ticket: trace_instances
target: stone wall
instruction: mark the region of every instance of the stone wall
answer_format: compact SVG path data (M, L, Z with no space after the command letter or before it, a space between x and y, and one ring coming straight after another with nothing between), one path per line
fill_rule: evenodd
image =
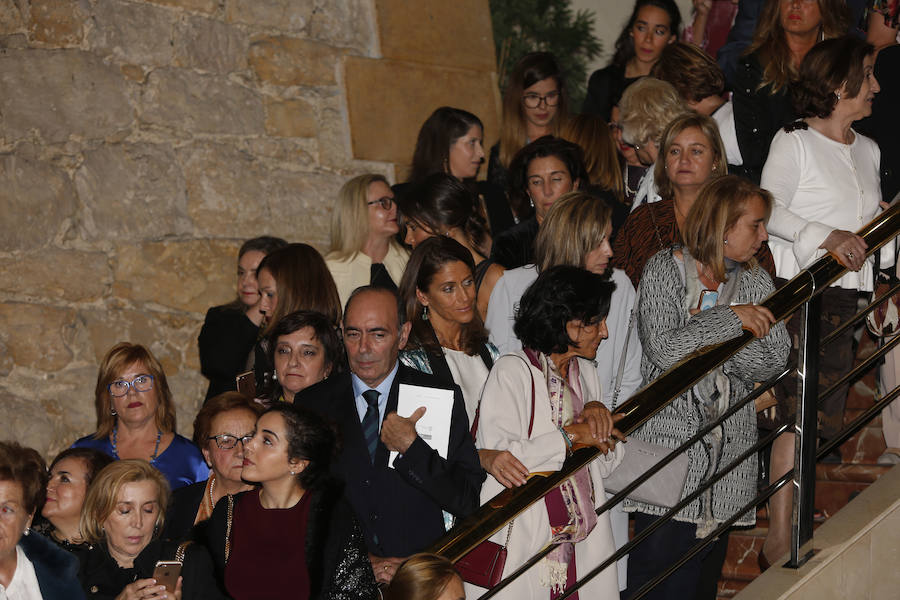
M164 365L177 402L179 431L187 436L207 383L199 373L196 339L206 308L233 298L235 252L242 239L267 233L325 248L332 200L345 179L368 170L389 175L409 156L420 121L441 103L476 109L493 128L498 115L487 0L409 3L384 0L0 0L0 416L0 439L16 439L50 455L94 428L93 389L99 360L112 344L123 339L148 345ZM471 37L446 35L445 20L476 22L477 56L472 55ZM404 113L412 89L421 89L414 115ZM369 84L377 85L379 106L364 118L371 101ZM403 125L384 136L384 120ZM428 46L424 62L415 54Z

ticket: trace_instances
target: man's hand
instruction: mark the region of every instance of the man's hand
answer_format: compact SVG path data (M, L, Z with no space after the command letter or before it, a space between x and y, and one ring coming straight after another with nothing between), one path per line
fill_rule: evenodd
M399 567L406 559L401 557L379 557L370 553L369 557L377 584L389 584L393 577Z
M389 450L404 454L417 437L415 426L416 422L425 414L426 407L420 407L408 418L401 417L395 412L388 413L383 421L381 433L381 440Z

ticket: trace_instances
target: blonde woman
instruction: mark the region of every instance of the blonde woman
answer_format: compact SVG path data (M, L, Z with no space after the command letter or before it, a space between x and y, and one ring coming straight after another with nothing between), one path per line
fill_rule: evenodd
M338 290L341 305L345 304L353 290L364 285L376 285L396 290L408 260L408 254L393 237L399 232L394 194L384 176L376 174L362 174L346 182L341 189L332 215L331 228L331 244L325 259Z

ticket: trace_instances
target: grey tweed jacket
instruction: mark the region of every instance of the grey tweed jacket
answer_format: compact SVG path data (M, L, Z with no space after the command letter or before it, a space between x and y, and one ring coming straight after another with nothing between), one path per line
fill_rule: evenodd
M667 248L648 260L640 282L638 312L638 329L643 349L641 370L644 384L651 382L690 353L705 346L733 338L741 334L741 320L728 306L717 306L689 317L684 308L685 284L672 250ZM688 450L690 463L683 497L695 491L699 485L748 449L757 439L755 406L752 402L723 423L720 439L711 433ZM723 370L730 383L732 403L743 399L755 384L783 371L789 352L789 337L782 321L771 328L767 337L753 341L724 364ZM695 434L709 419L694 394L686 392L631 435L666 447L675 448ZM748 459L713 486L710 501L712 519L720 523L738 512L756 494L757 464L755 456ZM759 303L775 289L769 276L759 265L741 271L734 304ZM701 495L675 516L676 520L698 523L705 522ZM661 515L665 509L626 500L626 509ZM737 525L752 525L755 521L755 512L749 511L738 520ZM711 453L712 444L722 444L719 452Z

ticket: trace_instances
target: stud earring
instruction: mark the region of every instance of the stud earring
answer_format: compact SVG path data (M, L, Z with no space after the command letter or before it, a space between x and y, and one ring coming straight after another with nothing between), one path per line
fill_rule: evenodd
M835 94L837 100L840 101L841 99L841 95L840 91L836 91Z
M426 304L423 308L422 320L424 321L428 321L429 320L428 313L428 307Z
M727 245L728 243L728 239L725 239L723 243L725 244L723 245Z
M113 416L117 416L117 412L115 408L113 407L111 407L110 410L110 414Z

